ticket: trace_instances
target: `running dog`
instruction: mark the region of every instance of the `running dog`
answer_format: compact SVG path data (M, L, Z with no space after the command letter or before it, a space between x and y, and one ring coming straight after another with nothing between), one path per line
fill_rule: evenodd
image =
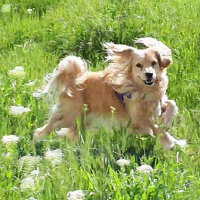
M177 107L175 101L167 99L166 92L168 85L167 68L172 62L171 50L161 42L152 38L147 37L138 39L134 42L144 44L147 49L139 49L129 46L119 44L109 43L104 44L108 54L107 60L111 63L103 71L95 72L88 71L84 60L79 57L72 56L68 56L61 60L50 81L45 92L55 91L57 98L57 105L47 123L43 127L36 129L34 136L35 140L39 140L56 128L62 128L66 127L66 135L70 136L72 139L76 139L76 118L80 116L84 117L86 112L88 123L100 116L107 119L108 118L114 117L118 125L123 125L124 122L131 121L130 128L132 132L136 133L149 134L154 137L161 133L160 141L166 149L172 148L175 144L179 142L163 129L154 124L155 120L159 117L164 123L166 127L170 127L177 112ZM87 105L87 111L83 110L85 105ZM111 111L111 108L114 108L114 115Z

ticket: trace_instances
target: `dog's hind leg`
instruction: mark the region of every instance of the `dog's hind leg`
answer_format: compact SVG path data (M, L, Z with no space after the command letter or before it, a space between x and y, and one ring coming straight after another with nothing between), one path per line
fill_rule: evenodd
M71 105L65 106L63 109L63 105L61 106L57 106L52 113L50 118L46 124L44 126L39 128L35 130L34 137L37 142L47 135L52 131L57 128L70 128L70 130L75 130L76 128L76 117L77 117L79 113L76 109L76 113L74 110L75 110L74 107ZM76 137L75 134L70 138L74 138ZM71 112L72 108L73 109L74 112ZM74 134L77 131L73 131ZM71 108L69 107L72 106ZM61 109L62 107L62 111Z
M56 106L54 110L53 110L49 120L48 121L44 126L36 129L34 134L34 138L37 140L39 140L43 137L49 134L51 131L60 126L64 126L64 122L62 112L60 112L60 110L58 106Z
M69 97L65 94L64 93L60 96L59 101L59 103L57 104L53 110L50 118L46 124L42 127L35 130L34 138L37 140L39 140L43 137L47 135L52 131L57 128L70 128L71 130L75 130L76 128L76 118L82 113L83 109L83 105L82 98L80 94L74 95L73 97ZM76 131L72 131L70 132L76 133ZM75 138L76 136L74 135L73 137Z

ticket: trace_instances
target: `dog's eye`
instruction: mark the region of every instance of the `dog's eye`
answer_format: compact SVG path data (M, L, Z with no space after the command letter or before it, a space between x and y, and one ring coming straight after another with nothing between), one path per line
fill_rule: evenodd
M144 67L139 63L138 64L137 62L136 67L140 68Z
M158 63L156 61L152 61L152 66L156 65Z

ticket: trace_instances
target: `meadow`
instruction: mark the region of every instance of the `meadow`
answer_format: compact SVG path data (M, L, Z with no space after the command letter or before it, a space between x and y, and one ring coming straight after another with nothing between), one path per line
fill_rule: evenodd
M102 0L0 0L0 7L0 161L0 200L53 200L72 199L72 195L69 191L81 190L79 199L147 200L180 200L196 200L200 198L200 77L200 0ZM179 112L170 131L175 138L187 139L187 148L176 147L174 150L164 151L158 140L153 139L149 136L131 135L125 128L108 130L104 126L94 130L79 130L79 141L72 143L67 139L59 138L55 139L55 132L51 133L45 140L38 143L34 142L33 137L34 129L43 125L48 118L51 102L43 98L38 98L34 92L44 84L44 77L53 70L61 58L67 55L76 55L85 59L91 71L101 70L108 65L104 62L106 54L102 47L102 43L111 41L134 46L134 39L145 36L154 37L163 42L172 49L173 59L173 64L168 68L169 86L167 93L170 99L174 99L179 107ZM22 114L13 113L11 107L20 105L28 109ZM152 166L151 172L141 172L137 167L144 164ZM2 138L6 135L16 135L15 142L7 142ZM13 75L13 70L16 66L20 66L18 75ZM128 160L124 165L115 161L122 159Z

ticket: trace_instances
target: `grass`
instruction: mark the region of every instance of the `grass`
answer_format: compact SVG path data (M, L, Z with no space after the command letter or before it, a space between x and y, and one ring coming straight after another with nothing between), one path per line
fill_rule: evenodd
M12 134L19 136L20 140L17 144L6 145L0 142L0 198L9 200L34 198L44 200L66 199L66 192L80 189L84 191L86 199L114 199L119 200L172 199L177 200L181 199L188 200L200 199L200 191L199 187L200 181L200 137L199 122L200 116L200 81L199 77L200 53L200 26L199 22L200 12L200 2L196 0L158 0L133 0L106 0L102 1L92 0L42 0L1 0L0 5L0 118L0 136ZM107 130L102 127L97 130L82 132L78 133L81 141L73 144L66 140L61 139L55 140L52 133L45 142L35 143L32 138L34 129L42 125L48 117L49 104L45 101L35 99L32 94L42 83L42 79L44 75L51 72L61 58L66 55L71 54L80 56L86 60L91 70L100 70L107 65L102 63L105 57L105 53L102 49L101 44L108 41L132 45L135 38L144 36L154 37L164 42L173 50L173 63L169 68L168 73L170 82L168 92L168 96L176 101L179 108L179 114L175 121L172 131L175 137L187 139L188 146L185 150L178 148L168 151L164 151L158 142L149 137L127 134L125 130ZM43 157L48 148L52 150L59 148L63 153L63 163L53 166ZM22 191L20 187L22 180L28 176L33 169L39 169L40 174L35 183L35 188L27 189ZM8 77L8 71L18 66L23 66L26 74L24 79L14 80ZM28 107L30 106L31 112L18 116L12 116L9 112L9 107L18 104ZM40 156L41 158L37 164L33 164L20 168L20 158L26 155ZM135 172L136 167L144 163L149 164L156 170L149 175ZM130 159L131 165L120 168L115 162L120 158ZM36 85L28 87L24 85L31 80L37 80ZM27 11L28 8L34 9L30 15ZM177 155L179 155L179 160L177 163ZM131 169L135 171L133 176Z

